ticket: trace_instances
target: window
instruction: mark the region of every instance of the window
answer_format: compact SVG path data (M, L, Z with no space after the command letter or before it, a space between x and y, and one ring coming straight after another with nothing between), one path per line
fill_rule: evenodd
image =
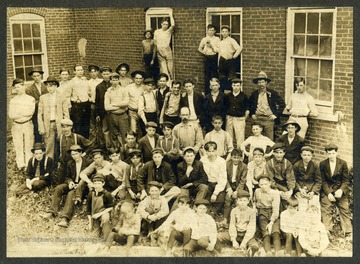
M33 80L28 74L32 68L38 66L42 68L45 73L44 75L47 76L48 69L46 48L45 31L44 18L40 16L32 14L21 14L10 17L10 28L11 34L12 54L14 69L14 74L15 78L20 78L25 80L25 82Z
M288 15L287 57L286 88L286 100L294 91L294 79L298 77L303 77L306 81L307 92L313 96L316 102L320 114L319 118L328 119L332 119L334 96L334 80L335 58L335 46L336 34L335 30L336 20L336 8L326 9L296 9L288 8Z
M206 27L208 23L209 24L213 24L217 29L216 35L221 38L220 29L222 25L229 25L231 29L231 33L230 36L236 40L242 46L242 8L207 8L207 20ZM242 58L241 54L240 54L237 66L237 77L242 79Z

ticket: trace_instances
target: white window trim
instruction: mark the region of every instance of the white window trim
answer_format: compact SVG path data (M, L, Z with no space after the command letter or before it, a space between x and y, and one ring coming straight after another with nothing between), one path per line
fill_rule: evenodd
M207 31L207 25L211 23L211 14L231 15L236 14L240 14L241 21L240 26L240 41L239 45L243 47L243 12L242 14L243 8L241 7L210 7L206 9L206 20L205 31ZM241 56L240 65L240 71L241 81L243 78L243 56Z
M21 13L23 14L18 14L13 16L9 18L10 26L10 35L11 47L12 55L11 53L13 64L13 71L14 77L16 73L15 68L15 64L14 55L15 55L13 39L12 38L13 34L12 29L12 25L17 23L26 22L39 22L40 26L41 38L42 51L43 55L41 56L42 60L42 70L44 71L43 78L43 82L48 76L48 64L47 49L46 42L45 25L45 21L43 17L42 16L29 13ZM25 84L28 85L32 83L32 81L26 81Z
M294 83L293 82L293 77L294 68L293 59L298 56L293 56L293 42L294 26L293 28L295 12L300 13L302 12L307 13L312 12L316 13L329 12L329 11L333 12L333 28L332 49L332 53L330 57L329 57L333 62L332 77L333 75L332 83L332 87L333 87L331 96L332 100L330 106L326 106L319 104L316 105L320 114L316 117L312 117L312 119L317 119L338 122L338 115L334 113L334 100L335 80L335 67L336 63L335 59L336 43L336 30L337 8L326 9L322 8L288 8L287 13L287 36L286 47L287 51L286 58L285 88L285 99L286 105L290 97L293 92ZM314 57L314 59L319 59L318 57Z

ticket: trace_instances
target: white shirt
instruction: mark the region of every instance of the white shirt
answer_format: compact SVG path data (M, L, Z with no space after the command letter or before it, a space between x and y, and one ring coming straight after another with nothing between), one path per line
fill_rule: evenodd
M157 29L154 33L154 39L156 43L158 49L159 48L164 48L169 47L171 39L172 31L170 28L166 30L164 30L160 28L161 29Z
M203 156L200 161L203 163L204 169L206 173L208 176L208 181L212 183L217 183L215 187L214 194L218 195L220 192L224 190L227 182L226 161L222 158L218 156L216 157L215 161L210 161L207 156Z
M55 120L56 118L56 92L52 93L49 93L50 107L50 121Z
M190 112L190 120L197 120L197 117L194 106L194 96L193 98L194 93L190 94L192 95L188 94L188 100Z

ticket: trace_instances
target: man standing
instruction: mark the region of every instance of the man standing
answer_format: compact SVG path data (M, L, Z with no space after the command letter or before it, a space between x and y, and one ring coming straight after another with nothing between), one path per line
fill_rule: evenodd
M237 41L229 36L231 31L229 25L224 25L221 27L221 31L222 39L219 45L219 77L221 82L221 86L223 91L227 90L231 90L229 81L234 78L236 78L236 65L235 60L241 53L243 48L236 42Z
M160 29L157 29L154 33L154 39L157 51L157 55L160 67L160 72L167 74L172 81L174 79L173 64L173 56L170 44L173 31L174 31L175 23L172 13L170 15L170 27L169 22L167 18L163 18Z
M37 116L38 114L38 107L39 99L42 94L44 94L48 93L48 91L46 87L42 82L42 77L44 73L41 69L40 67L35 67L27 74L33 78L34 82L31 86L27 87L25 93L35 98L35 111L32 117L33 127L34 125L34 131L33 131L35 139L35 142L40 142L42 141L42 137L39 133Z
M274 124L279 124L279 118L283 111L285 106L285 102L275 90L270 89L266 88L271 81L271 79L267 78L267 74L263 71L260 71L257 78L253 79L253 83L257 84L260 89L253 91L249 99L250 113L251 117L263 126L263 131L264 135L274 141Z
M145 73L141 71L136 71L131 74L133 78L134 82L134 83L129 84L126 88L128 92L129 98L129 106L128 104L130 123L130 129L134 132L138 133L140 128L139 123L139 117L138 113L139 98L143 95L145 85L143 84Z
M52 159L53 159L56 163L58 159L57 146L56 142L62 133L61 120L65 118L69 118L68 105L65 97L61 93L56 90L59 84L55 77L50 76L44 83L47 87L48 93L40 96L39 106L38 113L38 118L39 134L43 136L46 147L46 155Z
M157 104L159 111L159 113L162 109L164 103L165 97L165 96L169 91L170 93L170 88L166 85L169 79L168 75L164 73L160 73L158 76L157 81L157 85L156 96Z
M34 126L32 122L32 117L34 113L35 109L35 100L33 97L25 94L24 80L18 78L14 80L12 84L15 90L16 94L10 101L8 113L10 118L13 122L11 128L12 135L14 147L16 154L16 162L18 170L25 170L27 162L32 156L31 150L34 143Z
M130 70L130 66L126 63L121 63L116 67L115 72L119 74L120 76L120 85L124 87L125 87L132 83L133 81L132 79L127 76L127 74Z

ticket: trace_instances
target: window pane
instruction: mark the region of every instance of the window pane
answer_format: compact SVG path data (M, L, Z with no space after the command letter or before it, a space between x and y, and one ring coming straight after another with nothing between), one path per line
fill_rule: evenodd
M42 65L41 55L33 55L34 65L37 66L35 65L40 66Z
M308 13L307 29L307 33L310 34L318 34L319 26L319 14L317 13Z
M332 37L328 36L321 36L320 39L320 56L331 56L331 52L332 48L331 43L332 45Z
M238 33L239 35L240 31L240 15L232 15L231 18L231 33Z
M306 51L306 55L309 56L317 56L318 54L318 36L307 36Z
M304 59L295 59L294 76L305 76L305 64L306 60Z
M294 32L297 33L305 33L305 22L306 14L304 13L296 13L295 16L295 27Z
M22 24L23 34L24 39L26 37L31 37L31 29L30 24Z
M24 52L32 52L33 50L32 46L32 42L31 39L24 39Z
M232 35L230 36L236 40L239 45L240 43L240 35Z
M230 27L230 15L225 15L221 16L222 18L221 25L229 25Z
M25 70L25 74L24 78L25 76L25 81L31 81L32 79L32 77L28 75L30 71L31 71L33 67L32 66L30 67L26 67Z
M21 39L19 40L14 40L14 49L15 53L22 53L23 51L22 41Z
M295 34L294 39L294 52L293 50L294 55L304 55L304 48L305 40L305 36L296 36Z
M16 68L15 70L16 78L19 78L24 79L24 69L22 68Z
M156 18L152 17L150 19L151 28L154 32L157 28L156 21Z
M21 56L15 56L14 59L15 63L15 67L19 67L23 66L23 57Z
M332 34L333 18L333 14L331 13L322 13L321 16L321 22L320 33L323 34Z
M42 48L41 50L41 40L39 39L33 39L34 51L35 52L41 52Z
M220 31L220 16L218 15L212 15L211 19L212 23L216 28L218 34Z
M13 24L12 27L13 33L13 37L16 38L21 38L21 28L20 24Z
M25 66L31 66L32 67L33 66L32 55L26 55L25 57L24 55Z
M319 96L317 86L317 81L309 79L307 81L307 86L306 84L307 90L307 91L310 95L314 97L315 100L318 100L319 98Z
M322 60L321 62L320 60L321 65L320 72L320 78L327 79L332 79L332 68L333 62L331 61Z
M319 100L326 101L331 101L331 92L332 82L330 81L324 80L320 80Z
M32 24L32 36L35 37L40 37L40 25L38 24Z

